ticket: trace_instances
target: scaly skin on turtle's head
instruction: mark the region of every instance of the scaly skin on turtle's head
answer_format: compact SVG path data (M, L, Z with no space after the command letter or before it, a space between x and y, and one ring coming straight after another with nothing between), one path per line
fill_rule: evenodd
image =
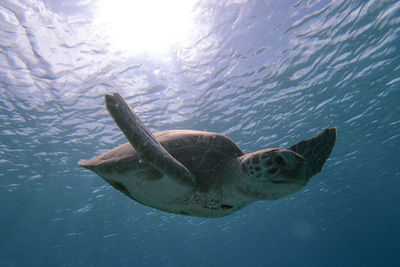
M259 199L275 199L296 192L306 185L311 171L304 157L290 150L284 149L267 149L248 154L238 158L242 167L242 177L239 183L238 188L239 191L252 198Z
M296 192L306 185L309 179L316 174L320 172L324 164L330 155L335 143L337 134L336 128L327 128L317 136L300 142L292 146L288 149L267 149L245 155L238 158L242 168L242 178L239 183L238 190L250 197L257 199L274 199Z

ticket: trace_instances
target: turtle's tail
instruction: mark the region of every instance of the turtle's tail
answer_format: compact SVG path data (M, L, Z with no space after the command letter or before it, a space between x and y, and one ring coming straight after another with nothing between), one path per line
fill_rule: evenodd
M289 150L293 151L299 154L305 158L309 162L312 172L312 176L320 172L325 162L328 158L331 153L333 148L336 141L337 133L336 127L331 128L327 128L317 136L310 139L304 140L290 147Z
M93 158L92 160L82 160L78 162L78 165L85 168L90 170L94 170L96 165L94 161L93 162Z

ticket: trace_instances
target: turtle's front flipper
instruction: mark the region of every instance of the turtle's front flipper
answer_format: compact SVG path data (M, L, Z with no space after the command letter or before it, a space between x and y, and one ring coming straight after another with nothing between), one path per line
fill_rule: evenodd
M334 128L327 128L317 136L310 139L304 140L290 147L289 150L293 151L301 155L307 160L311 170L311 176L312 176L320 172L325 162L328 158L334 146L336 139L337 134L337 130L334 126Z
M151 165L161 172L169 176L179 183L191 186L195 185L195 180L193 174L183 165L168 153L160 143L156 139L153 135L144 125L140 119L118 93L105 95L106 107L109 112L118 126L138 153L143 161Z

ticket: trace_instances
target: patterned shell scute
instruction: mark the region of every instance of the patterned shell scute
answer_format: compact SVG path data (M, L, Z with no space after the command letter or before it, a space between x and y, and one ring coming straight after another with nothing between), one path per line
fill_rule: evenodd
M154 134L156 138L172 156L184 165L198 177L209 174L214 174L219 171L218 166L238 157L243 155L243 153L235 143L224 135L216 133L196 131L186 130L172 130L168 131L158 132Z

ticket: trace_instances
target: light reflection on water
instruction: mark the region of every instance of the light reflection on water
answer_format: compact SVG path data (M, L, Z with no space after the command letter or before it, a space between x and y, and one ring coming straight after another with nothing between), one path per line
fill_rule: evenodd
M95 27L97 1L7 1L0 2L0 208L3 215L0 220L0 266L58 265L182 265L207 266L227 264L234 266L254 265L289 266L363 266L390 265L397 255L393 252L400 233L393 222L398 221L399 207L386 203L398 203L399 173L395 167L400 164L395 150L399 143L399 64L398 48L400 4L395 1L197 1L191 8L195 27L189 33L190 39L172 44L165 53L132 54L115 51L106 30ZM79 168L75 162L104 152L126 141L104 108L104 93L114 91L124 96L152 131L185 128L220 132L229 135L246 153L268 147L284 147L315 134L325 127L337 125L339 134L337 145L323 172L313 179L304 191L275 202L259 202L231 216L213 221L167 214L135 203L104 183L101 179ZM126 35L133 36L124 28Z
M94 25L106 34L111 47L122 51L132 55L147 53L151 54L162 55L168 51L174 45L183 44L185 40L190 39L190 36L195 30L192 11L193 7L193 1L181 1L177 0L163 1L159 0L139 1L112 1L104 0L98 2L93 21Z

